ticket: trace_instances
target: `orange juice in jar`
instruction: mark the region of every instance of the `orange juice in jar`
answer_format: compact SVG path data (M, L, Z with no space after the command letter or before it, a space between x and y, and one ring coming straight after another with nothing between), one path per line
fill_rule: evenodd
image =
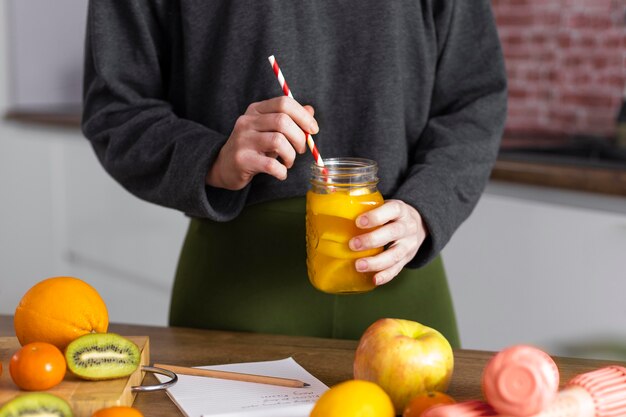
M352 251L347 244L351 238L367 231L356 227L355 220L359 215L376 207L383 203L383 197L377 189L377 166L374 161L356 158L333 158L325 161L324 168L313 164L312 169L311 188L307 193L306 201L307 261L308 276L313 286L326 293L356 293L369 291L375 288L373 281L373 273L358 272L355 267L356 259L375 255L382 252L383 248L360 251Z

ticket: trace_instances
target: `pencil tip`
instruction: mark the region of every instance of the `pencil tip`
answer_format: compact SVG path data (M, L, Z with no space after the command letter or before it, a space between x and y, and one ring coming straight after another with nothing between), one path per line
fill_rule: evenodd
M305 387L309 387L311 385L308 383L303 383L304 388Z

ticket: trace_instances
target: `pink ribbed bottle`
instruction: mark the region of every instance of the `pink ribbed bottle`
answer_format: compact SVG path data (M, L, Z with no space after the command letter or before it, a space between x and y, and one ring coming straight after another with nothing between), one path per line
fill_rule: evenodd
M532 417L626 417L626 368L619 366L609 366L574 377L566 386L566 388L559 392L557 398L546 408Z

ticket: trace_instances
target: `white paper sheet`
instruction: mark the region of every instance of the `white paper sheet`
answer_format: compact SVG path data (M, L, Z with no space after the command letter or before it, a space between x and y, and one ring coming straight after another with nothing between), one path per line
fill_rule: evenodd
M167 390L168 395L184 414L190 417L307 417L315 402L328 387L308 372L290 357L283 360L198 367L205 369L211 369L280 377L295 379L308 383L310 387L292 388L263 384L194 376L178 375L178 382ZM164 376L156 375L163 382L169 379Z

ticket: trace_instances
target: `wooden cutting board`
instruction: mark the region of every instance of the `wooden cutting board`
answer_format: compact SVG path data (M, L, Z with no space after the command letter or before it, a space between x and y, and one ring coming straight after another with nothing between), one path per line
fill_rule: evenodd
M64 379L60 384L46 392L57 395L65 399L71 406L75 417L90 417L94 411L106 407L120 405L132 406L136 393L131 391L132 386L141 385L145 372L141 371L141 366L149 364L149 338L145 336L124 336L137 344L141 352L141 359L140 366L134 373L127 377L108 381L84 381L67 372ZM0 337L0 359L2 363L3 370L0 376L0 405L20 394L28 392L19 389L13 382L10 376L9 367L10 357L21 347L16 337Z

